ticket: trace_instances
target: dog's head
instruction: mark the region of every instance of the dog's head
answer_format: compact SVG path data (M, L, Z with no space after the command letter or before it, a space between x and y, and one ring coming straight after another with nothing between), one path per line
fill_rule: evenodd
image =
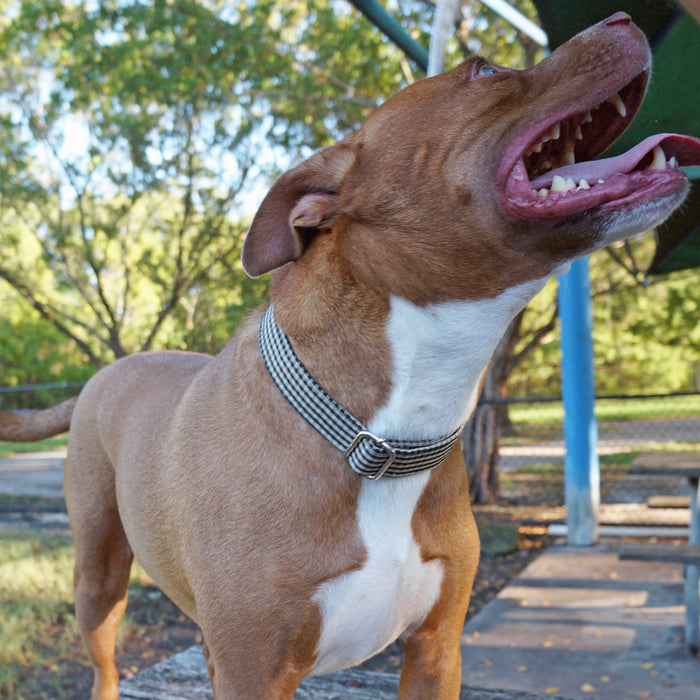
M518 283L548 275L568 262L612 242L657 226L684 198L689 184L677 165L700 164L700 139L667 134L651 137L619 158L592 161L624 131L641 105L649 78L650 53L645 36L622 12L574 37L531 70L515 71L475 58L444 74L418 82L393 96L369 118L358 132L283 175L265 198L252 224L243 251L244 269L256 276L331 245L353 268L354 274L414 302L490 296Z

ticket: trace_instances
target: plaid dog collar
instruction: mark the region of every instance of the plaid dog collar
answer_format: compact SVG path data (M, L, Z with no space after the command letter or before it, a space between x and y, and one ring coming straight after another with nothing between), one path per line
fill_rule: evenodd
M461 435L462 427L445 437L432 441L395 441L375 436L359 421L327 393L311 376L296 355L288 339L275 320L271 304L260 323L259 342L264 361L271 376L283 395L301 416L343 454L345 459L354 472L363 477L378 479L382 476L395 477L405 476L433 469L444 461Z

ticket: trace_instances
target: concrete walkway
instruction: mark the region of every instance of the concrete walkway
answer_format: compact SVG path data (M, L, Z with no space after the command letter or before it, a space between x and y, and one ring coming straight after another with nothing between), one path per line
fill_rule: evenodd
M598 700L623 700L639 698L658 700L694 700L700 697L700 660L691 657L683 639L684 612L683 601L683 579L680 565L639 562L620 562L609 543L589 548L554 546L545 551L465 626L463 638L463 682L496 688L509 688L576 698L594 698Z
M65 449L51 451L24 453L0 458L0 494L19 496L32 496L56 498L63 498L63 465L66 454Z

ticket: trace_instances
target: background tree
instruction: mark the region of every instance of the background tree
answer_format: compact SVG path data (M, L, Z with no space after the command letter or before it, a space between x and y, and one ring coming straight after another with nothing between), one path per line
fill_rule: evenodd
M245 278L237 261L252 197L259 199L259 183L296 159L354 129L371 110L407 78L398 51L355 12L331 2L245 2L236 7L224 2L107 2L89 5L48 1L8 3L0 28L0 115L4 135L0 165L0 278L67 338L96 366L131 352L165 345L215 351L232 331L211 333L198 327L198 320L217 311L225 325L234 325L250 305L264 294L266 283ZM14 254L21 239L25 243L23 256Z

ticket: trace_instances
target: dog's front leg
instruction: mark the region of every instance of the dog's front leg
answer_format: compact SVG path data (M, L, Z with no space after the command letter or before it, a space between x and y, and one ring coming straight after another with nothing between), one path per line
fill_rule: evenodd
M404 662L400 678L399 693L400 700L458 700L460 693L462 667L460 646L464 621L467 612L480 552L478 535L473 517L468 510L459 531L463 536L454 538L455 548L441 558L444 571L440 597L421 625L414 631L401 639L404 653Z
M459 603L455 601L446 606L442 606L440 601L421 627L402 641L404 656L404 662L400 678L399 693L399 700L455 700L459 699L462 670L460 646L464 619L471 589L471 578L466 599L461 594Z

